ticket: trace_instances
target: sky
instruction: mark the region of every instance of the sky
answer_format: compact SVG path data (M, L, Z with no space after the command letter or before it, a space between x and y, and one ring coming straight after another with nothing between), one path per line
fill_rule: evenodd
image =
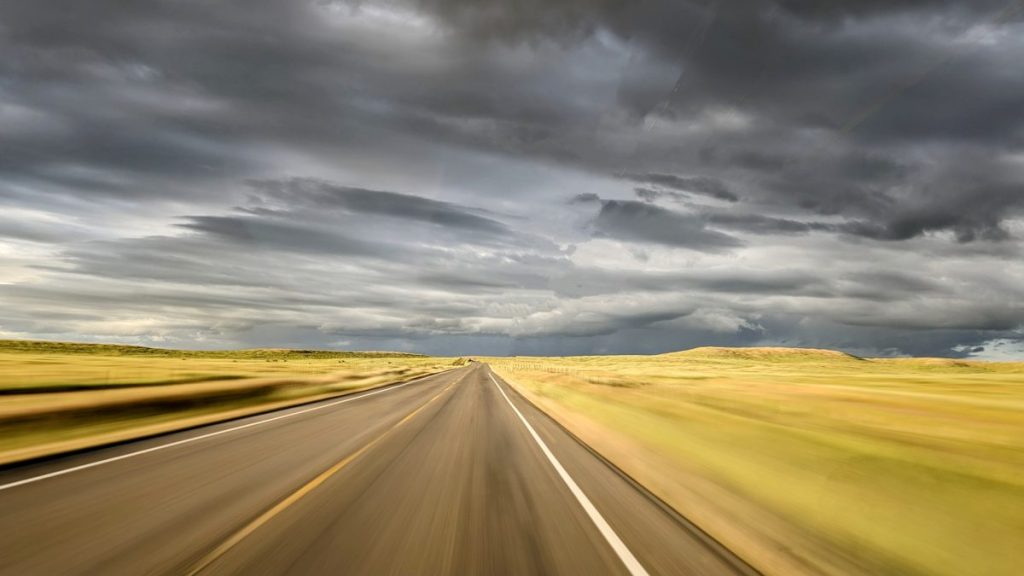
M404 350L449 355L656 353L704 345L832 347L857 354L1024 358L1024 7L1021 1L845 0L157 0L145 2L7 0L0 5L0 337L129 343L182 348L289 347Z

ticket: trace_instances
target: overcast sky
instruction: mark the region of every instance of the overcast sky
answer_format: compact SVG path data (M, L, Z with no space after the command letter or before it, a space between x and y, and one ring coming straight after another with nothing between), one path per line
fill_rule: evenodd
M255 346L396 349L447 354L657 353L701 345L777 345L837 348L860 354L1024 357L1024 9L1021 2L914 0L275 0L126 2L7 0L0 4L0 337L103 341L192 348Z

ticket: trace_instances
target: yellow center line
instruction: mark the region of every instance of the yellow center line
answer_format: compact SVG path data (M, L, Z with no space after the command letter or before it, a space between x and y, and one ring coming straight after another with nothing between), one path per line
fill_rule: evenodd
M463 376L443 389L423 404L404 417L398 422L378 436L320 474L253 520L222 543L193 566L186 574L192 576L201 572L252 533L293 504L322 484L331 477L364 454L396 430L408 422L456 384L462 381L467 376Z

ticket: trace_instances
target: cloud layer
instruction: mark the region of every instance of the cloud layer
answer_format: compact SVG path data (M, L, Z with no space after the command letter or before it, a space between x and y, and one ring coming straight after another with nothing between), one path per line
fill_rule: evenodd
M31 1L14 0L0 8L0 319L0 335L155 343L186 347L258 345L395 348L440 353L539 353L656 352L703 344L778 344L834 347L867 354L1006 355L1024 342L1024 114L1024 76L1014 73L1024 52L1024 14L1018 3L911 0L892 2L541 0L511 3L498 0L283 1L131 4L89 0L56 12Z

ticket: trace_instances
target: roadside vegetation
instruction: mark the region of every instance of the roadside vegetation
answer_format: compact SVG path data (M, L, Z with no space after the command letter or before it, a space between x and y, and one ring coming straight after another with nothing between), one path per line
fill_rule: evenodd
M1024 537L1024 363L990 363L943 359L865 359L826 350L702 348L684 352L652 356L486 359L495 371L563 425L759 569L770 574L862 574L1019 575Z
M453 368L452 360L408 354L377 352L367 353L297 350L181 351L139 347L18 341L0 341L0 464L4 464L209 423L406 380Z

